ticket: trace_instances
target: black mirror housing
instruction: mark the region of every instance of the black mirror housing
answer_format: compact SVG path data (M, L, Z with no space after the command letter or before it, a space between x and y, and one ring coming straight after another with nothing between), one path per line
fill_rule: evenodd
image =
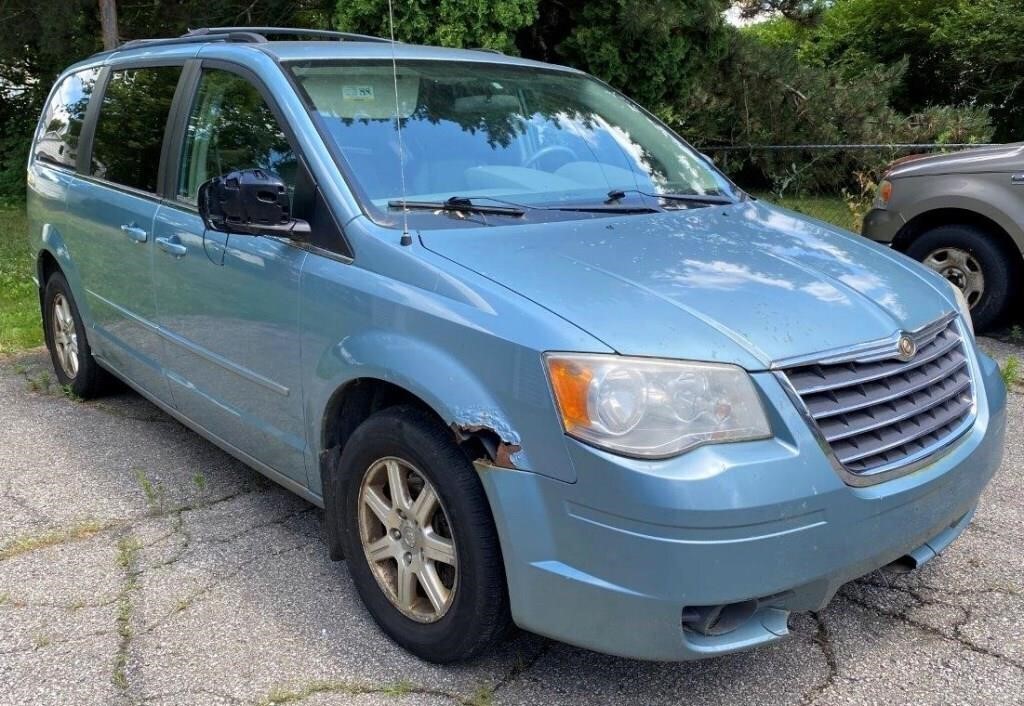
M198 208L205 225L209 229L221 232L254 235L271 235L301 239L310 232L307 222L291 217L290 201L285 183L276 175L261 169L246 169L231 172L203 183L198 190Z

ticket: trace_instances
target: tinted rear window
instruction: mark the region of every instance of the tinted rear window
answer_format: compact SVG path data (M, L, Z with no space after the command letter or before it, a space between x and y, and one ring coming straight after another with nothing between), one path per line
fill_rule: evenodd
M93 141L90 170L93 175L106 180L149 192L157 192L157 178L162 143L168 114L182 67L151 67L116 71L112 73L103 98Z
M36 159L47 163L75 168L79 138L87 107L100 70L93 68L74 73L64 78L52 96L42 116L36 138L34 154Z

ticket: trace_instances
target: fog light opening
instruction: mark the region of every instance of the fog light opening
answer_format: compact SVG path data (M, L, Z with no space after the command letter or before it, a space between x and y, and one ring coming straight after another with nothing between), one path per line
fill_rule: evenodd
M681 619L683 628L708 636L719 636L727 634L739 628L753 616L759 604L758 600L749 600L741 602L712 606L691 606L683 609Z

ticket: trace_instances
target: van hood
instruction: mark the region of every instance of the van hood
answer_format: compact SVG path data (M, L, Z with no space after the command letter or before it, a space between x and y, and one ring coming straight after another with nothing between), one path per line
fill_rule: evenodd
M483 228L421 231L421 240L428 249L503 285L572 322L621 354L729 362L757 371L798 356L839 350L924 327L955 307L949 287L941 277L903 256L856 235L760 202L748 201L734 205L652 214Z
M886 173L886 178L948 174L987 173L1006 173L1024 170L1024 143L1010 144L965 150L948 154L918 155L895 161Z

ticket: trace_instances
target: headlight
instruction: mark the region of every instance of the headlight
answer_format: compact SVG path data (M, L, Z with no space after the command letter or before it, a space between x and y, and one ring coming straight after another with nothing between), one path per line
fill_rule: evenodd
M970 307L961 289L952 283L951 284L960 314L969 329L972 337L974 333L972 317L970 311Z
M749 375L737 366L592 354L558 354L545 355L549 376L565 431L571 436L616 453L642 458L661 458L676 455L701 444L769 438L771 433L760 399Z
M873 207L880 208L885 208L888 204L892 196L893 186L892 182L884 178L877 186Z

